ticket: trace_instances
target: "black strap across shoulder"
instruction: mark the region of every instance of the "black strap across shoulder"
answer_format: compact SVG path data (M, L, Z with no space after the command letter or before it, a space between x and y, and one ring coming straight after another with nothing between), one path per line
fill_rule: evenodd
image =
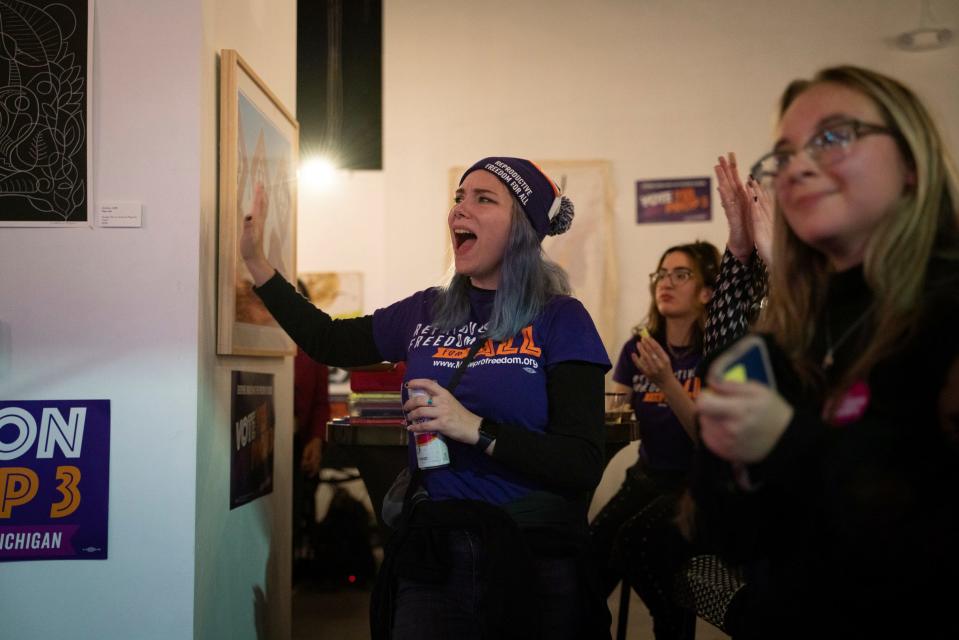
M474 359L476 354L486 340L480 335L472 345L468 353L454 373L446 387L447 390L452 394L462 378L469 363Z

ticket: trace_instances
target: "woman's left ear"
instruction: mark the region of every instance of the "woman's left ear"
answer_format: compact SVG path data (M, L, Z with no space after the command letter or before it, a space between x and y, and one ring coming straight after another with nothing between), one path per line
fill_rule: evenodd
M699 293L699 297L701 304L706 305L712 299L714 292L712 287L705 286L701 288Z

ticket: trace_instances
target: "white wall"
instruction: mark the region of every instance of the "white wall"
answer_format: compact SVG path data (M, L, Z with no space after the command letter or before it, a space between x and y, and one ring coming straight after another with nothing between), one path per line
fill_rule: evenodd
M649 305L646 276L666 247L698 237L723 246L727 227L717 201L712 222L635 225L635 180L664 177L711 176L717 155L733 149L746 167L770 147L773 108L787 82L830 64L853 63L886 71L917 89L937 113L953 150L959 151L959 46L923 53L906 53L885 45L884 39L919 25L920 2L892 0L845 1L661 0L574 0L455 2L444 0L384 0L384 167L380 210L375 194L345 191L336 198L345 205L318 214L342 231L335 238L357 238L382 233L386 258L365 263L368 281L384 283L383 294L367 311L443 280L449 167L468 164L485 155L518 155L538 159L607 159L613 168L619 283L616 343L621 344ZM330 236L307 236L302 226L299 244L301 268L343 251ZM931 12L940 23L959 31L959 4L951 0L930 0ZM609 471L618 483L623 463L635 450L624 451ZM370 179L357 185L365 190L374 185ZM609 496L606 483L596 496ZM363 243L356 259L366 257Z
M360 272L364 275L363 305L369 313L398 299L392 293L391 274L396 270L386 267L386 246L393 241L386 232L386 204L384 194L384 177L381 171L341 171L336 173L328 183L314 184L300 180L299 189L297 267L299 272Z
M198 145L202 156L201 229L199 237L201 271L200 282L200 372L197 447L196 569L195 634L196 639L250 640L267 638L288 639L290 633L292 441L292 358L216 357L216 250L218 127L217 109L219 50L235 48L291 113L296 109L296 3L292 0L202 0L204 31L200 53L201 85L201 132ZM273 493L230 511L229 507L230 485L230 412L231 372L237 370L273 373L276 412Z
M0 397L8 400L105 398L111 400L109 559L101 561L49 561L4 563L0 569L0 636L19 639L192 638L196 464L198 265L200 159L198 154L200 85L199 55L201 14L197 0L98 0L94 34L93 187L99 201L135 200L144 204L142 229L0 229L0 320L10 326L10 366L0 381Z

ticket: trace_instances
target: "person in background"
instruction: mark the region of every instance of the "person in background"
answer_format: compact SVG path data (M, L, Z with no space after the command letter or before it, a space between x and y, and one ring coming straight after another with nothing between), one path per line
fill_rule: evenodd
M308 565L313 551L310 544L310 533L315 522L315 493L318 485L323 439L326 424L330 417L329 390L328 383L329 371L327 366L312 359L298 347L294 362L294 460L298 465L298 472L294 472L293 501L293 545L294 561L293 579L294 585L302 576L303 568ZM310 296L304 282L297 279L297 291L309 301Z
M584 552L588 536L587 507L604 469L604 378L610 364L595 326L582 304L571 296L566 273L543 255L542 238L566 232L572 222L573 204L534 163L520 158L490 157L476 162L463 174L447 219L455 272L447 286L429 288L362 318L334 320L297 294L263 256L264 191L258 188L252 213L245 218L240 248L259 295L278 322L311 357L334 366L346 367L406 361L406 387L427 392L405 400L412 435L433 431L445 436L450 460L447 466L418 471L410 437L412 487L397 530L390 539L371 605L371 631L374 638L412 639L529 638L608 638L610 621L605 599L591 580ZM475 346L479 347L452 394L446 386Z
M701 360L706 306L711 298L719 266L719 252L711 243L701 241L672 247L664 252L650 278L651 301L645 324L634 328L634 335L623 346L613 374L612 392L627 392L642 433L638 462L627 470L623 484L593 520L590 531L592 553L602 575L603 586L608 596L633 562L622 562L621 554L639 553L631 527L634 518L657 501L672 505L686 485L696 437L694 400L700 389L699 365ZM658 639L677 636L676 627L687 625L689 616L657 594L657 588L637 572L629 581L646 603L654 619L654 630ZM657 507L667 517L671 509Z
M959 180L941 136L923 103L905 85L880 73L848 65L821 70L812 80L793 81L783 94L775 147L754 166L752 177L775 194L774 242L768 306L761 314L758 327L768 345L777 387L725 380L712 370L697 403L702 442L693 477L697 532L727 558L746 566L746 582L729 613L735 638L959 638L953 583L959 570L959 338Z

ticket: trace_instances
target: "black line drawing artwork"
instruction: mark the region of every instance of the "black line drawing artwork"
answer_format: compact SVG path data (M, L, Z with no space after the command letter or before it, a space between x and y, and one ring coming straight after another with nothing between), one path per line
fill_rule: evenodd
M88 0L61 0L54 2L39 0L0 0L0 161L0 225L22 226L73 223L85 223L87 219L87 108Z

